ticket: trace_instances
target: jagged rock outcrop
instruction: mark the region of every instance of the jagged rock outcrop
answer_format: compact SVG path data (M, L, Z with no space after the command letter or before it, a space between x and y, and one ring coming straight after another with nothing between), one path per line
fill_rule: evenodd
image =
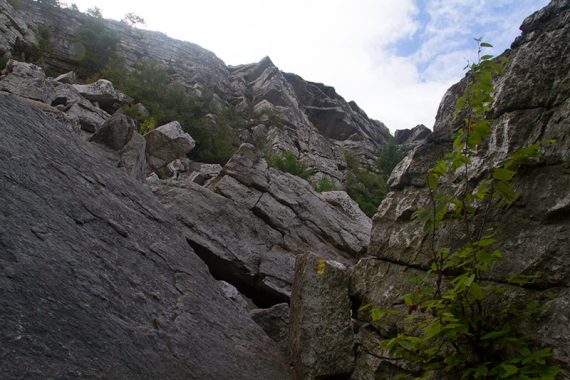
M570 212L568 192L570 188L570 28L570 1L555 0L542 10L527 18L521 27L522 33L504 55L509 58L505 74L496 81L496 93L492 111L495 121L488 145L475 157L471 177L472 185L481 180L492 166L498 164L516 149L544 140L555 139L554 144L544 143L543 154L539 164L521 168L516 176L515 189L520 195L512 206L489 210L488 225L493 230L504 259L490 274L490 280L504 282L512 274L536 275L536 281L524 288L514 286L509 289L508 296L513 299L538 300L544 308L539 321L535 321L528 332L541 343L553 347L555 359L567 372L570 368L569 335L566 326L569 317L570 256ZM414 211L428 202L429 198L424 178L425 172L451 148L451 133L456 126L452 118L455 99L462 94L469 76L449 89L441 103L433 134L410 151L406 158L395 168L389 181L392 191L381 204L373 220L373 228L368 254L374 256L376 261L361 262L355 267L353 295L364 303L392 306L396 295L407 291L402 275L413 268L425 270L427 243L420 222L411 218ZM387 331L377 330L376 336L391 336ZM390 273L398 280L383 278L383 272ZM561 378L569 378L567 373Z
M364 112L353 102L347 102L335 92L334 88L318 83L307 82L297 75L281 72L267 56L256 64L238 66L231 68L232 82L240 94L238 108L245 109L251 108L257 121L251 124L248 136L245 141L270 148L272 152L287 150L294 152L308 167L315 171L315 177L326 176L335 179L337 183L343 183L345 166L344 149L352 150L362 162L372 162L376 150L386 144L390 138L389 130L380 122L368 118Z
M79 91L71 85L56 81L46 77L42 69L38 66L28 63L9 60L0 79L0 91L6 92L15 95L37 102L45 104L43 108L44 112L51 113L59 120L64 122L73 130L79 130L76 126L89 133L97 131L110 116L109 114L80 95Z
M319 194L303 179L268 167L260 152L253 145L244 144L225 166L219 176L206 187L195 184L190 177L153 182L149 185L154 194L179 220L186 237L195 250L209 265L214 275L235 285L245 294L261 306L268 306L289 300L293 278L294 259L297 255L307 252L313 252L330 259L350 263L365 251L369 239L370 219L352 204L352 214L346 213L340 206L331 204Z
M129 118L120 112L110 115L82 95L80 91L104 104L103 98L109 99L108 106L113 107L122 102L130 101L128 97L114 90L110 82L96 82L102 85L92 86L87 90L81 87L46 77L42 69L35 65L27 63L9 60L4 71L4 76L0 77L0 92L8 93L22 98L39 108L46 114L63 123L70 130L92 142L97 143L101 154L116 166L124 169L128 175L142 182L146 179L147 157L146 140L138 133L135 121ZM150 161L155 165L157 161L156 156L160 156L165 144L169 149L173 146L178 148L162 154L163 158L174 159L185 155L189 149L179 149L180 144L170 138L156 139L151 136L149 140L153 143L151 152L159 152L150 156ZM192 141L190 137L185 136L185 142ZM164 142L161 146L157 141ZM66 73L68 77L73 75Z
M396 130L394 136L395 143L397 144L410 146L415 145L420 142L426 138L432 133L425 125L421 124L411 129Z
M37 101L49 104L54 100L55 92L54 84L47 80L45 75L42 69L35 65L9 60L3 72L7 75L2 77L0 84L0 91L4 91L16 95L28 98Z
M175 222L155 199L137 183L106 162L93 148L52 118L12 95L0 94L0 203L2 207L0 214L0 335L1 345L0 378L116 378L129 379L152 378L187 379L289 379L289 374L279 349L252 320L247 311L225 297L220 287L184 239Z

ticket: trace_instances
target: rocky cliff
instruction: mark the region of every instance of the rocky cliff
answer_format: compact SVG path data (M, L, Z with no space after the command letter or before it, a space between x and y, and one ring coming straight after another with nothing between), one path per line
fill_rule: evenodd
M281 72L268 58L262 59L259 63L233 67L229 67L213 53L193 44L172 39L160 33L136 29L120 22L105 20L105 27L121 37L116 53L129 68L146 60L158 62L168 68L170 80L191 90L207 88L213 91L217 100L249 114L247 128L239 135L242 142L252 143L270 153L286 150L291 151L311 168L315 179L327 176L342 187L347 166L344 157L344 148L353 151L363 164L373 161L375 151L385 145L391 137L385 125L369 118L354 102L347 102L331 87L316 83L307 82L298 76ZM58 74L75 69L85 50L76 39L86 18L78 12L46 6L30 1L20 1L16 10L5 0L0 0L0 57L12 49L17 39L30 44L37 44L40 37L40 30L48 28L51 47L44 60L46 66Z

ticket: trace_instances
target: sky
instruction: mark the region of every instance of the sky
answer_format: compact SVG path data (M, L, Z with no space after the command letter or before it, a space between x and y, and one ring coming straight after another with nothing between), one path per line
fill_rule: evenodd
M133 12L146 20L145 28L165 33L171 37L195 43L213 52L227 64L234 65L256 62L267 56L283 71L295 73L310 81L321 82L334 87L347 101L354 100L370 117L384 122L391 130L411 128L420 123L432 128L439 103L447 88L462 78L467 62L475 59L476 46L473 38L481 37L495 47L487 52L497 55L504 51L520 33L519 28L524 18L546 5L548 0L250 0L189 0L185 1L163 0L159 1L133 0L67 0L75 3L83 11L94 6L100 7L104 17L119 20L128 12Z

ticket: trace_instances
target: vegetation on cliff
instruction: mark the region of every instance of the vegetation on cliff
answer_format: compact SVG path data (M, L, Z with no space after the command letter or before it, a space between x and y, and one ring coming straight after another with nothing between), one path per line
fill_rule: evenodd
M430 203L413 215L423 222L427 241L431 248L427 254L429 269L426 274L416 279L418 285L415 291L404 296L403 300L408 307L407 327L395 337L384 342L385 346L397 357L415 362L421 366L424 378L491 379L555 379L561 368L548 363L553 351L547 347L538 347L521 327L540 310L534 302L522 305L507 299L507 286L489 281L489 273L502 259L502 254L495 247L496 242L493 231L487 226L488 212L497 207L506 207L518 198L511 184L520 166L535 163L540 157L540 144L534 144L516 151L499 165L487 168L488 177L474 184L474 155L485 147L486 140L491 131L491 121L487 117L494 96L493 77L503 72L503 66L490 55L481 55L483 48L491 46L478 39L480 60L469 67L472 80L456 104L456 116L462 119L461 128L456 132L452 150L427 173L426 181L428 186ZM529 284L533 278L517 274L509 280L515 284ZM395 313L395 311L375 308L372 314L373 320Z
M386 195L388 191L387 180L395 166L401 161L405 154L404 150L392 141L376 153L377 157L372 167L363 167L349 150L345 151L344 156L347 164L346 185L347 192L353 200L355 200L363 212L370 217L375 214L379 205Z

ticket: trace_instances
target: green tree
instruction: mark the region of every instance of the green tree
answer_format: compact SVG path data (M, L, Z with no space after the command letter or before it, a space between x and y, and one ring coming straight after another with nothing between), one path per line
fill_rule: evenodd
M313 185L313 187L316 191L320 193L324 192L333 191L337 190L336 186L333 180L326 176L323 176L317 183Z

